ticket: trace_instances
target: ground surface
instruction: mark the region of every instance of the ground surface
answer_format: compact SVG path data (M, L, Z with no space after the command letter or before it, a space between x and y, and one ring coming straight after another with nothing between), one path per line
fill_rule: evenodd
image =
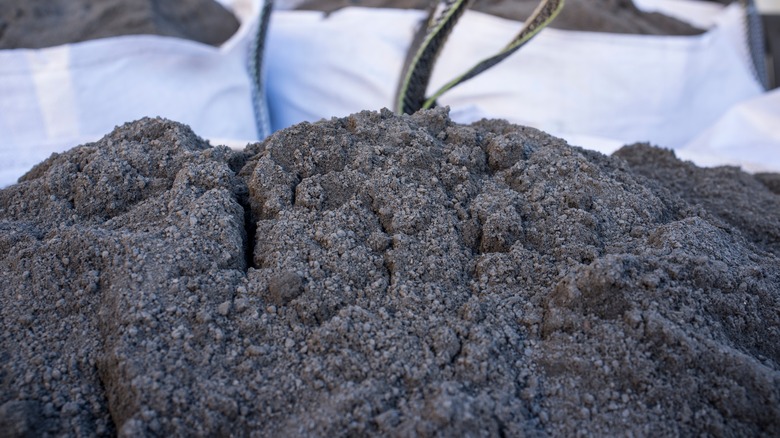
M780 196L770 190L772 175L757 178L729 168L704 170L677 160L670 152L639 144L622 149L616 159L574 148L542 132L497 121L458 126L440 109L400 118L384 110L292 127L240 152L210 147L181 124L151 118L121 126L104 139L49 158L0 195L0 429L11 436L76 435L288 435L313 434L572 436L582 432L598 435L779 435L780 424Z

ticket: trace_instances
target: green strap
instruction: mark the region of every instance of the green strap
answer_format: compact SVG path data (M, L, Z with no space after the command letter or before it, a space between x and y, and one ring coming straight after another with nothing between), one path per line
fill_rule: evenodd
M425 101L425 94L434 65L445 43L456 23L468 7L472 0L438 0L430 10L426 23L417 32L410 48L402 73L401 81L399 85L395 104L397 113L412 113L420 109Z
M259 138L261 140L270 135L271 131L270 117L266 99L263 77L263 62L266 38L267 36L271 13L273 8L273 0L264 0L260 13L257 25L256 33L250 44L249 64L248 67L251 79L252 91L252 100L256 126Z
M407 62L404 68L396 102L396 112L410 114L433 106L437 98L450 89L476 76L505 59L529 41L553 20L563 8L565 0L542 0L517 35L507 46L494 56L483 60L467 71L446 84L426 99L425 94L436 59L455 24L468 6L471 0L442 0L429 15L426 27L422 28L416 37L410 52L414 54Z

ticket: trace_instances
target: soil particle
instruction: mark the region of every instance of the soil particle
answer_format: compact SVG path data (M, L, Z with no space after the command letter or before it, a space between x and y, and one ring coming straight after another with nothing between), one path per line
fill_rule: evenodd
M149 118L121 126L100 141L52 156L0 195L0 421L14 435L382 435L399 436L530 435L779 435L780 431L780 282L778 196L753 177L733 169L699 169L655 148L632 146L611 157L573 147L538 130L492 120L457 126L442 108L404 117L382 111L293 126L242 152L210 146L181 124Z

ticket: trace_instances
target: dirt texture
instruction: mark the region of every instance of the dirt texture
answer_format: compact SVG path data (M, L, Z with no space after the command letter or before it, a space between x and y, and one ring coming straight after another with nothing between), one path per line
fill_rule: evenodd
M212 0L180 0L174 1L156 0L4 0L0 6L0 49L31 48L41 48L102 38L124 35L146 34L179 37L217 46L226 41L239 27L239 21L220 4Z
M465 126L451 122L445 108L401 117L386 110L290 127L240 152L208 145L185 126L160 119L146 119L121 126L101 140L49 158L0 195L0 428L8 435L233 436L566 436L669 435L772 436L780 435L780 197L751 176L730 168L700 169L646 145L630 145L611 157L570 146L540 131L493 120Z
M703 31L679 20L659 13L649 13L641 11L635 6L632 0L566 0L565 6L557 18L551 23L549 27L567 30L617 33L626 34L669 35L690 35L699 34ZM428 9L433 2L430 0L302 0L295 8L305 10L318 10L330 13L345 7L352 6L385 8ZM533 12L540 2L536 0L474 0L469 9L513 20L525 21Z

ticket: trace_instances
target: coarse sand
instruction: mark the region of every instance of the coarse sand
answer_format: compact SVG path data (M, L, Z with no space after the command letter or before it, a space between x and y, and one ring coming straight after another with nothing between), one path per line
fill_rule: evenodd
M102 139L50 157L0 194L0 430L6 436L345 436L623 436L779 436L780 427L780 196L759 179L733 168L702 169L676 159L671 152L637 143L611 157L573 147L538 130L497 121L456 125L442 108L401 117L386 110L290 127L242 151L210 146L184 125L160 119L145 119L121 126Z

